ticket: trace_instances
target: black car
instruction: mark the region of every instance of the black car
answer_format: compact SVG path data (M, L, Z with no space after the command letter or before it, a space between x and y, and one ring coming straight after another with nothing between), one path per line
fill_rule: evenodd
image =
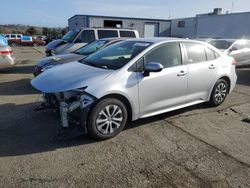
M43 71L52 67L56 65L58 65L75 61L78 61L97 51L106 47L112 44L125 40L125 38L108 38L104 39L100 39L93 42L73 52L65 54L52 56L43 58L38 61L35 66L33 72L34 76L36 76L43 72Z

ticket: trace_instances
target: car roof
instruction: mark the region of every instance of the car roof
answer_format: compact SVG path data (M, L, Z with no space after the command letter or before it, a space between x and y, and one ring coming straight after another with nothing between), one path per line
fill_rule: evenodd
M114 41L119 41L129 39L126 37L119 37L121 38L117 37L109 37L111 38L106 38L98 39L99 41L103 41L101 40L105 41L104 40L109 42Z
M146 42L155 43L155 44L163 42L179 41L188 41L201 42L199 41L192 40L188 39L179 38L165 37L153 37L151 38L139 38L127 39L127 41L131 41Z

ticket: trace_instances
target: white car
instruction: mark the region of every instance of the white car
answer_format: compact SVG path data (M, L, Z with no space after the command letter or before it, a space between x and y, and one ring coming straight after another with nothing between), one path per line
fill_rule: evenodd
M5 38L1 35L0 36L0 68L5 67L13 66L15 63L13 56L12 58L12 53L13 53L11 48L9 47Z
M250 65L250 40L242 39L213 39L208 41L208 43L214 46L219 49L227 55L231 56L232 57L236 60L238 66Z

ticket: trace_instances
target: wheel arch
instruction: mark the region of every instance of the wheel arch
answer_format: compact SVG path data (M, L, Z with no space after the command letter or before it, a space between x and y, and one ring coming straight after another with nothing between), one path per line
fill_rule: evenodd
M114 94L108 94L104 96L97 100L99 101L106 98L115 98L121 101L122 102L123 102L127 109L128 116L128 120L131 121L133 117L133 109L131 104L129 100L124 95L116 93L112 93Z
M225 76L220 77L217 81L221 79L224 79L228 84L228 94L230 92L231 88L231 81L229 77L230 76L223 75Z
M212 85L214 86L211 88L209 96L207 100L209 100L210 99L215 85L218 81L218 80L223 79L228 83L228 94L230 92L231 86L231 81L229 77L230 76L224 75L220 77L215 81L216 82Z

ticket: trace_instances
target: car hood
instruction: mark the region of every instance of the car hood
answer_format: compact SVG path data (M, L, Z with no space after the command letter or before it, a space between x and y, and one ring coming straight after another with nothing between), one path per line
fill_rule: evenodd
M44 67L50 65L54 65L67 63L75 61L78 61L84 58L85 56L83 55L71 53L67 53L69 54L57 55L43 58L38 61L36 65L40 67Z
M46 48L50 50L53 50L60 45L64 44L67 42L61 39L56 39L58 40L53 40L53 41L47 44Z
M112 74L113 70L110 70L98 68L86 65L79 62L71 62L73 63L64 64L60 66L57 66L48 70L36 77L31 81L31 85L38 90L43 92L46 93L54 93L67 91L82 88L102 81Z

